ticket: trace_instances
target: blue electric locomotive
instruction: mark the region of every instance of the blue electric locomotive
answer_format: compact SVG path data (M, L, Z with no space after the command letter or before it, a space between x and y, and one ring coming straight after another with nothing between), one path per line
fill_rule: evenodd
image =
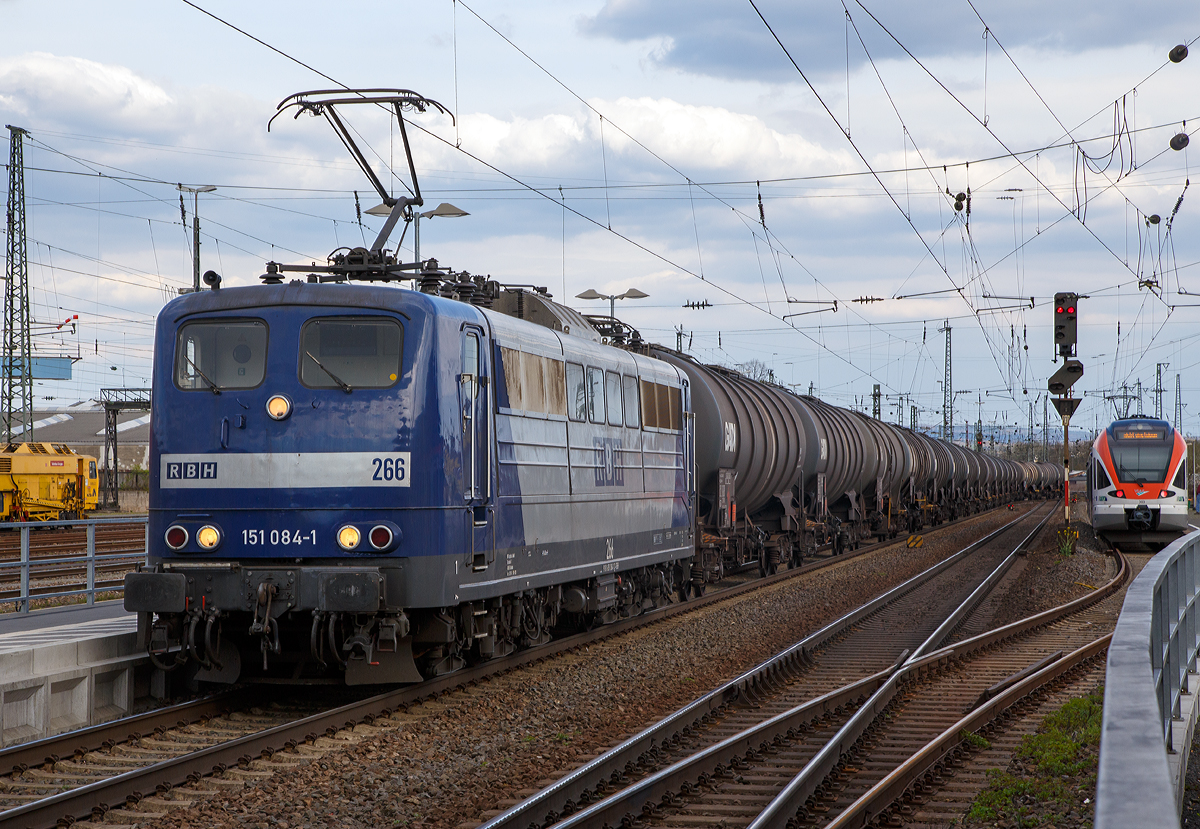
M594 337L572 336L569 310L524 291L503 299L563 316L559 331L459 301L393 287L312 281L192 293L168 303L158 320L152 421L149 567L126 578L126 608L153 614L150 651L165 668L191 661L199 679L228 682L242 676L314 679L343 675L349 684L415 681L462 667L463 663L545 641L557 623L605 621L658 605L691 573L675 566L694 552L687 380L669 364L601 345L581 317L575 328Z

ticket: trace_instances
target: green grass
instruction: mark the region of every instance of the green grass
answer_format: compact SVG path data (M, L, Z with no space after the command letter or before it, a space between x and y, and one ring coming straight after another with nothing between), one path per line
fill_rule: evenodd
M1096 766L1094 747L1098 746L1102 713L1103 690L1098 689L1084 697L1075 698L1045 718L1036 733L1025 737L1015 752L1012 766L1017 772L995 769L988 771L989 785L975 800L967 815L967 821L991 822L1003 819L1013 828L1045 825L1079 807L1082 797L1078 792L1094 790Z
M980 735L965 730L960 733L960 738L965 745L971 748L980 750L990 748L990 742L985 738Z

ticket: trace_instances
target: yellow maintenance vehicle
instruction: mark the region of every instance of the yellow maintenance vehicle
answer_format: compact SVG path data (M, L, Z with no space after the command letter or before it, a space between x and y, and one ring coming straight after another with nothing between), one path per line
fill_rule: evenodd
M0 521L40 521L85 518L88 512L96 509L99 497L99 479L96 459L76 452L64 444L30 443L9 443L0 454L0 493L3 499Z

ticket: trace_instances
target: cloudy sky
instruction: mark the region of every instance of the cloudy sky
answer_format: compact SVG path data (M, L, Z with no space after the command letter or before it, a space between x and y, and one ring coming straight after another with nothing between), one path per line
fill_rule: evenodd
M94 397L101 386L149 384L152 321L167 299L191 283L190 231L183 228L177 184L218 186L200 197L203 268L222 272L226 286L255 284L267 260L320 263L335 248L372 240L382 220L356 213L380 201L323 119L286 117L265 128L278 103L290 93L333 86L410 88L442 103L452 115L416 115L410 133L426 208L448 200L471 216L423 221L421 252L447 265L513 283L537 283L584 312L607 313L607 305L573 298L588 287L612 295L637 286L650 298L620 301L617 312L650 339L675 344L677 328L697 359L730 365L758 362L784 382L842 405L869 407L872 385L880 384L888 420L915 405L923 428L942 423L945 326L952 328L954 421L1027 429L1032 403L1039 432L1047 377L1054 371L1050 308L1055 290L1080 292L1084 406L1075 422L1088 428L1112 419L1110 396L1142 381L1144 410L1153 413L1156 366L1163 362L1163 412L1172 416L1179 373L1186 431L1200 434L1200 194L1187 189L1190 149L1171 150L1172 136L1195 131L1200 112L1200 54L1171 63L1169 50L1200 37L1200 7L1185 0L1165 0L1146 12L1112 0L879 2L688 0L584 2L282 3L0 0L7 36L0 50L0 116L29 131L24 144L34 318L48 324L78 313L77 329L37 338L41 354L79 354L74 381L38 385L39 407ZM397 133L383 112L362 108L346 112L381 178L399 193L407 176Z

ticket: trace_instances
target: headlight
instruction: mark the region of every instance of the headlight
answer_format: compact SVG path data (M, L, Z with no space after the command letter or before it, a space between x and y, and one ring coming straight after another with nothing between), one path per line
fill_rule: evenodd
M266 405L266 409L268 416L277 421L281 421L287 418L290 414L292 410L292 403L286 396L280 395L276 395L269 398Z
M205 525L198 530L196 538L198 545L205 550L212 550L219 546L221 542L221 531L212 525Z
M346 550L353 550L357 548L361 539L360 531L356 527L349 525L345 525L338 531L337 538L339 545Z
M173 525L166 530L165 538L166 544L173 550L179 550L187 544L188 540L188 532L184 527L177 525Z

